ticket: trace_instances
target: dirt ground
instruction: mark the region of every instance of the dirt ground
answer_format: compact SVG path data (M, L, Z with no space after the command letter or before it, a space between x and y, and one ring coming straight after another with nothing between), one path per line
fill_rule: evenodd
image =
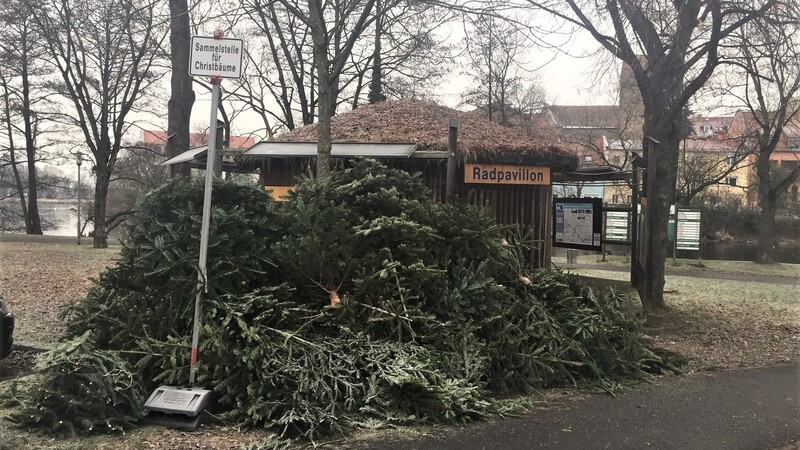
M8 302L10 311L16 316L15 338L19 342L37 347L50 345L57 340L63 329L60 313L62 309L86 295L92 284L91 279L97 276L114 261L120 250L120 246L113 246L107 249L93 249L90 241L78 247L71 238L67 244L64 239L47 236L34 237L34 241L15 241L13 237L2 235L0 239L0 293Z
M688 358L688 371L694 371L800 363L800 288L796 286L683 277L667 277L667 309L663 314L663 325L646 330L656 346L679 352ZM29 238L0 235L0 295L9 300L10 308L17 318L15 337L18 351L0 364L0 382L29 373L37 352L50 346L58 339L63 329L60 312L86 294L92 285L91 279L115 261L121 247L97 250L88 245L78 246L70 239L47 237ZM137 449L231 449L266 437L262 432L245 432L226 424L208 425L197 433L185 433L153 427L145 427L110 441L102 438L55 440L0 428L0 448L56 448L61 449L96 448L120 450ZM585 269L578 274L606 280L605 284L624 286L627 274ZM795 269L776 265L773 271L781 277ZM727 271L750 270L733 268ZM759 266L758 271L769 270Z

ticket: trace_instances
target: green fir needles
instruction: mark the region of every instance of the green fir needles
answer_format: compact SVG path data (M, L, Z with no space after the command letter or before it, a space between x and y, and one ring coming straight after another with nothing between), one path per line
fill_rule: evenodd
M144 392L129 365L114 352L95 348L92 335L88 332L83 335L62 343L39 357L36 368L40 380L21 395L22 401L20 406L9 418L22 427L35 429L42 433L70 436L103 433L123 433L143 416Z
M274 432L274 446L289 438L311 440L357 428L423 423L458 423L520 411L516 403L496 399L542 387L572 384L613 391L627 382L672 368L644 343L635 320L628 314L626 297L614 291L592 291L575 277L555 271L528 271L512 235L472 206L435 204L419 177L363 159L323 180L303 179L282 206L274 205L258 186L219 181L215 185L210 242L208 291L204 305L198 381L217 392L216 412L229 421ZM84 387L76 357L95 361L93 374L117 373L96 395L82 398L87 411L103 411L99 418L120 427L134 419L140 392L161 383L182 383L188 371L188 339L195 279L202 191L200 182L175 180L143 197L127 226L129 236L117 265L103 274L90 294L68 316L68 346L84 342L71 350L61 346L46 358L73 362L55 383L47 375L42 386L43 410L32 414L46 432L71 415L55 400L79 394ZM84 333L96 329L98 347L111 353L92 348ZM69 426L79 431L98 426L95 421L84 427L80 421ZM126 368L136 368L135 378Z

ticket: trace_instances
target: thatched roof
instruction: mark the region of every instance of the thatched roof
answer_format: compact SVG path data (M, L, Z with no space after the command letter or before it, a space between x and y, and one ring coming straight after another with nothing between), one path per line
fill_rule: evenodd
M446 151L448 146L449 121L452 117L459 119L458 144L461 158L468 162L497 162L569 166L574 165L574 157L561 150L554 141L539 140L528 137L522 130L502 126L467 112L460 111L430 102L414 100L390 100L371 105L366 105L336 116L332 120L332 142L385 143L417 143L419 151ZM315 142L317 138L317 124L311 124L277 136L275 141L302 142Z

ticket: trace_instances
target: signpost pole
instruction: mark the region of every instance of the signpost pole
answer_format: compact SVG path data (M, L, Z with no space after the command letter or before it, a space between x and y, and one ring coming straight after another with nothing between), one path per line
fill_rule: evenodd
M457 157L458 134L459 122L458 118L450 118L449 123L448 154L446 173L446 178L445 195L446 203L453 203L455 200L455 185L456 167L458 162Z
M149 412L144 421L187 431L195 431L204 417L202 413L207 405L212 391L195 386L197 371L200 334L202 301L208 294L210 288L207 267L207 257L209 242L211 206L217 137L217 116L220 100L220 83L222 78L241 78L242 41L238 39L224 39L223 30L215 30L213 38L193 36L191 42L189 72L190 76L209 76L212 83L208 143L206 154L205 180L195 304L193 322L189 375L189 388L170 386L161 386L154 391L144 404L144 408Z
M673 266L677 266L677 232L676 230L673 242L673 246L672 259ZM677 224L676 222L676 226L677 228Z
M204 196L200 249L198 268L197 289L194 314L189 382L192 387L195 383L198 357L199 336L201 327L201 300L208 291L207 257L210 221L212 187L213 183L217 135L217 114L220 98L220 83L222 78L240 78L242 67L242 41L238 39L225 39L223 31L218 29L213 34L213 38L193 36L191 42L189 72L191 76L210 76L212 85L208 141L206 160Z
M83 154L79 151L77 154L77 162L76 162L78 170L77 179L77 241L77 245L81 245L81 193L81 172L82 158Z
M201 231L201 238L198 268L197 290L194 314L194 321L191 352L191 361L189 383L192 387L195 383L200 327L200 321L201 299L208 289L206 265L207 261L208 239L210 224L211 200L214 172L217 113L220 94L220 77L212 77L212 92L207 157L205 176L204 198Z

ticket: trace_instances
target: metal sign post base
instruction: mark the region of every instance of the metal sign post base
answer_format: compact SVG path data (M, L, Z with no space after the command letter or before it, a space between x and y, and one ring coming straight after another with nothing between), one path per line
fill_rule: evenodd
M195 431L202 420L202 413L210 401L212 391L196 387L186 388L170 386L161 386L153 392L144 405L148 413L144 420L145 423L160 425L185 431Z

